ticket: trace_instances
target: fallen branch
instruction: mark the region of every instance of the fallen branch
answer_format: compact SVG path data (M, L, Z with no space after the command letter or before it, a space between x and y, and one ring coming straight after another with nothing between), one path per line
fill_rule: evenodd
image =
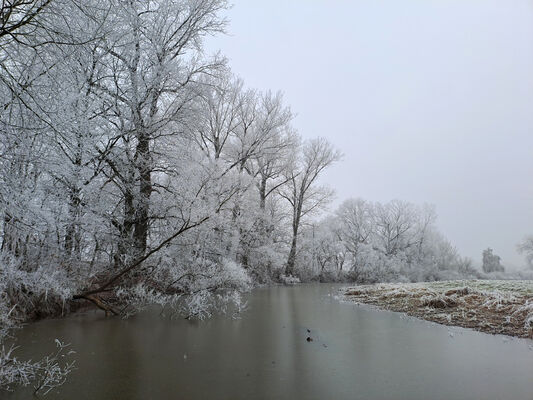
M80 294L73 296L73 300L84 298L106 291L106 289L118 282L123 276L138 267L151 256L170 244L175 238L189 230L200 225L209 219L210 217L208 216L192 224L184 223L181 228L169 237L161 242L160 244L146 253L131 264L125 267L115 274L104 283L99 286L98 288L86 291Z
M107 317L108 314L119 315L119 313L113 309L110 305L106 304L103 300L94 295L85 295L81 294L83 295L76 295L72 298L75 300L85 299L91 302L104 311L105 311Z

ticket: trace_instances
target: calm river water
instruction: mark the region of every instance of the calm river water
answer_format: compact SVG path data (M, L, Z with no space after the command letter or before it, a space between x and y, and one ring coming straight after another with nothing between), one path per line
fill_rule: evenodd
M128 320L106 318L99 314L79 315L65 319L44 321L29 325L19 332L18 343L24 346L22 356L44 354L53 350L55 337L70 343L76 351L77 368L65 385L44 397L50 399L132 400L213 399L374 399L378 400L397 399L480 399L533 400L533 341L494 336L457 328L450 328L336 300L340 285L315 284L290 287L274 287L255 290L249 296L249 309L238 319L219 317L200 322L164 318L155 313L147 313ZM24 390L13 393L0 392L0 397L8 400L32 398L30 392Z

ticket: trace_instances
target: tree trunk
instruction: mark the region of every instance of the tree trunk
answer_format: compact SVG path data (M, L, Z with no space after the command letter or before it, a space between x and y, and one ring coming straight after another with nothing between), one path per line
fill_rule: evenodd
M296 258L297 240L297 230L298 229L294 230L293 235L291 246L286 266L285 275L290 276L288 275L293 275Z
M81 201L79 188L73 188L70 195L69 204L69 221L66 230L64 241L64 247L68 257L73 257L78 260L80 256L80 242L81 238L79 232L79 218L80 210L79 210Z
M124 200L124 215L122 224L118 226L120 235L117 246L117 252L114 257L115 268L120 269L130 261L128 261L133 255L131 251L133 245L132 241L134 222L135 224L135 217L134 196L130 189L125 191Z
M134 230L134 243L136 256L141 256L146 252L149 223L149 211L150 197L152 190L150 153L149 146L149 140L146 134L140 134L136 151L137 161L137 166L139 173L140 180L139 195L139 200L137 206Z
M260 204L260 208L261 210L265 210L266 204L266 185L267 181L266 178L262 178L259 186Z

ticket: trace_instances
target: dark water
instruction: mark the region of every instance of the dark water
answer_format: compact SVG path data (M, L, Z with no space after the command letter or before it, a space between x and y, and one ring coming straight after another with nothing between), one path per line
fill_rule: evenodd
M335 296L340 286L324 285L304 285L295 287L276 287L256 290L249 297L249 309L238 320L218 318L202 322L171 320L149 313L127 320L104 318L99 313L31 324L19 332L19 344L24 345L24 354L43 354L53 349L53 341L56 337L71 343L76 352L77 369L64 386L48 395L48 399L134 400L165 399L420 399L484 399L524 400L533 399L533 342L483 334L457 328L449 328L338 301ZM32 398L27 390L9 394L0 391L0 397L7 400ZM311 342L305 341L308 335L315 339Z

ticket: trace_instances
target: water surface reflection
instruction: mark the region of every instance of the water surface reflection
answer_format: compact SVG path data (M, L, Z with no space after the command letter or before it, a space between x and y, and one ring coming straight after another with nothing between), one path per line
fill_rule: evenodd
M164 319L155 313L147 313L128 320L107 319L99 314L83 315L61 320L44 321L27 326L18 335L25 354L41 354L52 349L55 337L71 343L77 354L77 369L60 391L48 394L51 399L89 399L138 400L158 399L435 399L533 399L533 340L508 340L501 336L492 336L458 328L450 328L402 317L398 314L378 311L335 300L339 285L316 285L256 289L249 297L250 308L237 320L219 317L203 322ZM1 393L9 400L28 398L28 391L22 390L11 394ZM306 336L312 336L313 342L306 342Z

